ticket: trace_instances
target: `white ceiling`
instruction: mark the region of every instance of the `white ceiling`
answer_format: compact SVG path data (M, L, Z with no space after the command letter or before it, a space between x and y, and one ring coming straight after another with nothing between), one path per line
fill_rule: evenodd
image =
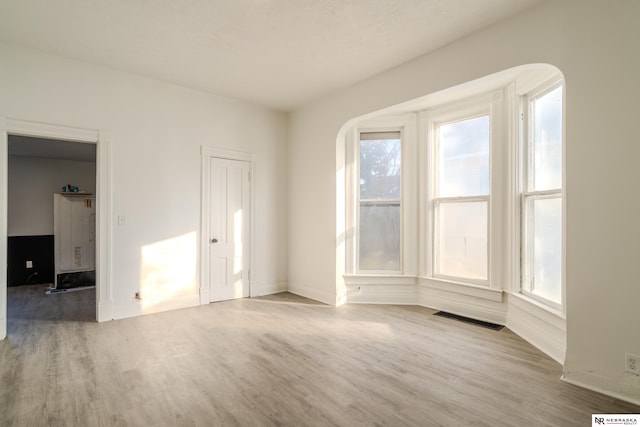
M353 84L442 46L527 8L541 0L54 0L3 0L0 4L0 40L203 90L250 101L285 111L293 109L324 94Z

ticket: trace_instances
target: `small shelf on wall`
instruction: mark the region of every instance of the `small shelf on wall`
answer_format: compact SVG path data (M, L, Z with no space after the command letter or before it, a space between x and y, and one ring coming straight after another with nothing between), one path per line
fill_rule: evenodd
M77 191L79 192L63 192L57 193L64 196L89 196L94 194L90 192Z

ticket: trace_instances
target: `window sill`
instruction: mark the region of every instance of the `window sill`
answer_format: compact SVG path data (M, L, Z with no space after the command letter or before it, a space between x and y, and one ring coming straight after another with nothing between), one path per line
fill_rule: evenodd
M545 313L558 319L565 321L566 317L564 312L553 307L551 307L535 299L519 293L509 291L508 293L511 300L520 307L531 312L533 308L535 311L541 310Z
M486 286L456 282L428 277L421 277L401 275L384 275L361 274L357 275L343 275L346 286L414 286L419 285L427 288L480 298L501 303L503 299L503 290L493 289Z

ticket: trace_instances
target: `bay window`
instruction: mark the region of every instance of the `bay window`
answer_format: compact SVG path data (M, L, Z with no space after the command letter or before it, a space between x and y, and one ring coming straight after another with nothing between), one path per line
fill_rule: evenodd
M563 140L563 82L561 74L550 68L537 66L517 74L503 86L457 99L446 97L440 103L427 103L417 108L364 119L348 130L345 175L345 275L351 298L375 300L396 291L404 298L443 298L444 306L455 300L453 296L444 297L447 292L481 298L491 304L501 299L500 292L507 292L542 309L562 315L564 303L563 264L564 237Z
M563 360L566 340L565 260L564 109L566 93L562 73L555 67L545 64L529 64L354 119L340 130L337 155L337 185L336 267L345 281L337 287L340 302L414 304L508 326L557 360Z

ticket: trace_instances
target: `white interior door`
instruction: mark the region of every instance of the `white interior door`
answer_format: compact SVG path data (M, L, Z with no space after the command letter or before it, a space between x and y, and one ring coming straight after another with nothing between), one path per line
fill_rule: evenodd
M249 176L250 166L248 162L244 161L223 159L210 157L210 163L209 248L209 275L210 301L219 301L245 297L249 296L248 258L249 254L250 194Z

